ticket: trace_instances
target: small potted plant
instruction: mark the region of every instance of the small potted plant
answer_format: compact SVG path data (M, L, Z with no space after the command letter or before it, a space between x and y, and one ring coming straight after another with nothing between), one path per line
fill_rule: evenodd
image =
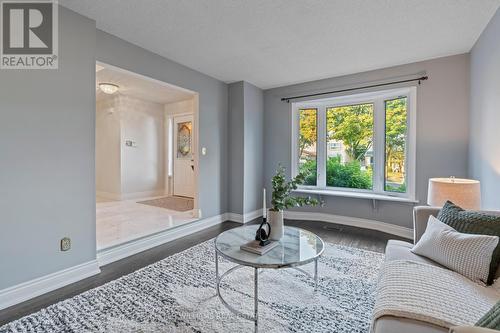
M322 202L314 198L308 197L295 197L291 195L292 191L297 189L298 185L302 184L308 175L306 172L301 172L294 178L287 182L285 175L285 168L280 164L275 175L272 179L272 199L271 204L272 206L269 210L268 218L271 226L270 240L278 240L282 238L284 234L283 211L284 209L288 209L293 207L314 206L321 204Z

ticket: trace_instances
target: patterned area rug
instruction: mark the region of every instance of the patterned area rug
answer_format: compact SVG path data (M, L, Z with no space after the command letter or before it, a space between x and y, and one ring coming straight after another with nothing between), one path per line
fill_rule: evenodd
M165 197L149 200L139 202L137 203L153 206L182 212L192 210L194 207L194 201L192 198L178 197L174 196Z
M213 241L208 241L99 287L83 293L1 327L0 332L246 332L253 332L253 323L233 314L223 306L215 294L214 286L215 273ZM326 243L326 251L319 261L319 288L315 293L312 279L293 269L279 270L262 270L259 279L259 327L261 332L368 332L371 314L374 304L374 290L378 272L383 259L383 254ZM253 271L249 267L234 272L225 278L221 292L232 305L251 315L253 307ZM219 268L223 272L234 265L222 259ZM311 272L313 263L302 268Z

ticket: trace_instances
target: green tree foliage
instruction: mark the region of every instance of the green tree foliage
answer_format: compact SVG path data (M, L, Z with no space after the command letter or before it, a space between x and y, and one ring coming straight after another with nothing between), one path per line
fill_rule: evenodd
M372 174L371 170L362 170L359 161L353 161L342 164L339 156L328 158L327 165L327 186L334 187L340 187L364 189L372 189ZM316 185L316 161L308 161L301 166L300 171L308 175L304 179L303 185Z
M278 211L294 207L311 206L322 204L319 200L309 197L295 197L291 195L292 191L296 189L299 184L304 184L304 181L307 176L307 170L303 170L294 178L289 181L286 180L285 173L285 168L280 165L272 179L272 185L273 189L272 196L272 206L271 210Z
M343 164L339 156L327 158L327 186L366 189L372 189L372 170L368 168L361 168L367 153L372 147L373 143L374 113L374 105L370 103L327 108L326 116L327 126L327 140L342 142L348 160ZM385 173L387 183L385 187L386 191L406 192L406 185L404 181L404 174L405 152L407 129L407 97L385 101L386 130ZM300 113L300 129L299 146L302 163L300 170L306 173L302 184L309 185L316 185L317 173L317 164L315 156L305 156L304 151L315 144L317 139L317 109L303 109ZM397 164L399 172L392 172L392 166Z
M336 107L327 109L327 132L328 140L343 141L347 154L351 161L359 161L363 159L367 151L371 148L373 141L373 104L364 104Z
M300 166L300 172L304 172L306 175L302 184L305 185L312 186L316 185L317 177L317 164L316 160L308 160Z
M406 137L407 131L407 97L386 101L386 162L385 175L387 180L391 178L389 174L391 166L394 164L398 165L399 170L403 170L404 166ZM386 190L397 192L406 192L405 184L400 185L402 186L397 187L393 185L386 185Z
M299 156L302 157L305 148L312 145L316 143L317 139L317 109L301 109L299 115L300 132L299 135Z
M327 162L327 186L352 188L363 189L372 189L372 174L371 170L362 170L359 161L353 161L342 164L339 156L329 158Z

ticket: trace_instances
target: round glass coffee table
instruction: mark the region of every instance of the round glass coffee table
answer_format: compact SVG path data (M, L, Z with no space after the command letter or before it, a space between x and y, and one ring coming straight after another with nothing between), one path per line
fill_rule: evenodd
M216 291L217 295L223 304L232 312L237 315L254 322L255 331L257 332L258 328L258 285L259 269L270 269L293 268L309 276L314 279L315 289L317 288L318 280L318 259L322 254L325 248L323 240L314 233L298 228L285 226L284 233L284 237L280 240L278 245L263 255L254 254L240 249L240 246L254 239L258 225L244 226L225 231L215 238ZM232 306L221 296L220 287L222 279L234 271L244 267L254 267L254 315L246 314L236 309ZM221 275L219 273L219 255L236 264L238 264L225 272ZM310 263L314 263L314 274L312 275L298 267Z

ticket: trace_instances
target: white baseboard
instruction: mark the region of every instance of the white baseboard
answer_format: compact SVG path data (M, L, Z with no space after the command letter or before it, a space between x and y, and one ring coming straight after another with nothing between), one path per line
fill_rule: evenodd
M97 252L97 259L99 266L103 266L113 262L141 252L174 240L202 230L214 226L228 220L228 214L222 214L212 217L195 221L182 226L181 226L142 238L109 248L101 250Z
M121 200L127 200L143 198L152 197L162 196L167 195L164 193L166 193L164 189L163 189L158 190L146 191L141 192L123 193L121 195Z
M231 213L227 213L227 220L240 223L246 223L251 221L261 216L262 216L262 209L260 209L244 214Z
M7 288L0 291L0 310L67 285L99 273L99 267L135 254L216 225L228 220L241 223L246 223L262 215L262 209L245 214L226 213L212 217L195 221L180 227L162 232L121 245L99 251L95 260L72 267ZM294 220L306 220L327 222L381 231L410 239L414 238L412 229L373 220L313 212L307 212L285 211L284 218Z
M242 214L232 213L226 213L227 217L227 220L239 223L243 223L243 216Z
M118 193L113 193L101 191L96 191L96 196L112 200L119 200L121 199L121 195Z
M99 267L162 244L177 239L221 223L228 220L228 214L224 213L216 216L196 221L174 229L169 230L108 249L97 252L97 259L37 278L17 285L0 290L0 310L12 306L54 290L86 278L100 273Z
M99 265L96 259L88 262L59 271L1 290L0 291L0 310L33 298L65 286L83 279L100 273Z
M398 236L410 239L413 239L413 229L395 225L375 220L329 214L323 213L311 212L284 211L284 219L297 220L301 220L318 221L362 228L379 231Z

